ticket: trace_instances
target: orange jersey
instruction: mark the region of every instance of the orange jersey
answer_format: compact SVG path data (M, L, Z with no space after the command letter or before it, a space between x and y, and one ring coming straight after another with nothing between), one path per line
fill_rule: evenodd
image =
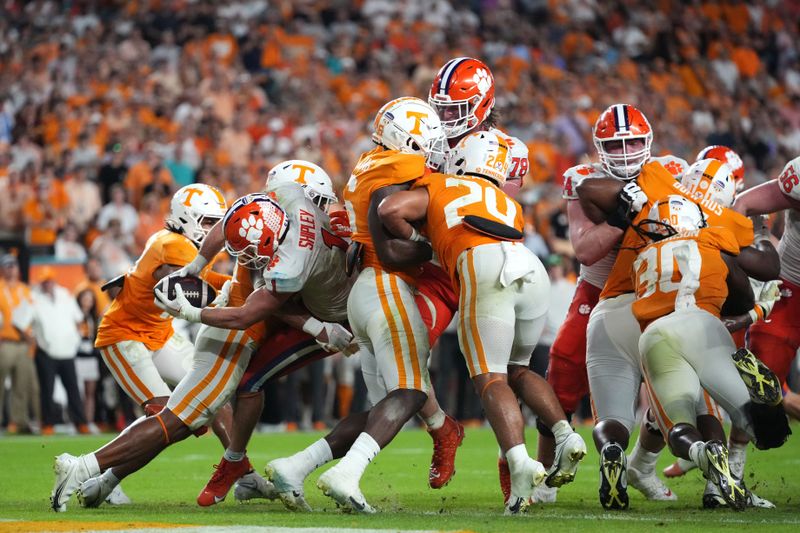
M463 217L469 215L477 215L515 228L521 232L525 226L521 206L488 180L471 176L456 176L433 173L415 182L413 188L426 187L429 197L426 223L423 231L428 236L442 266L456 284L456 273L457 259L463 251L485 244L501 242L500 240L478 232L463 225Z
M623 236L618 255L600 296L600 300L613 298L622 294L633 292L634 288L630 273L638 252L650 242L636 232L636 226L648 218L651 207L659 200L671 194L678 194L694 200L690 192L667 170L659 162L649 162L643 166L641 173L636 181L648 198L648 201L635 218ZM740 248L744 248L752 244L754 237L752 221L746 217L709 200L704 200L700 204L707 221L707 225L725 227L732 232Z
M400 271L391 270L380 263L368 228L368 216L371 197L374 192L384 187L411 182L425 175L426 171L424 156L403 153L378 147L361 155L346 186L343 194L353 233L352 240L364 244L362 266L378 268L402 276L400 277L411 284L419 269L411 268Z
M95 346L99 348L122 341L131 340L140 341L150 350L159 350L173 333L172 318L155 305L153 290L157 281L154 277L155 271L163 265L183 266L192 261L198 252L194 244L187 238L177 233L167 230L161 230L150 237L142 254L134 266L126 275L122 290L114 300L99 325Z
M687 257L686 265L699 282L699 287L694 293L695 302L697 306L719 317L721 309L728 295L727 279L728 269L720 253L725 252L735 255L739 253L740 247L734 234L726 227L708 227L655 242L642 249L634 263L631 275L636 291L636 300L632 306L633 313L639 322L643 331L649 323L674 311L677 293L683 274L675 257L679 250Z

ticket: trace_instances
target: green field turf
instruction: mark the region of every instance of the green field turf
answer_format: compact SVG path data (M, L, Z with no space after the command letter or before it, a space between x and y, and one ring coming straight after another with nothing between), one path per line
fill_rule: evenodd
M561 490L558 503L533 506L525 516L503 517L496 467L496 446L492 433L487 429L469 430L457 460L457 474L449 486L436 492L427 487L427 471L430 454L430 438L420 430L404 431L371 465L361 484L367 499L382 512L372 516L343 515L315 487L316 474L305 485L314 514L295 514L285 511L278 502L236 504L231 493L227 501L212 508L199 508L194 501L222 453L214 437L192 438L171 448L143 470L122 483L126 492L134 501L134 505L83 510L73 498L66 513L56 514L48 510L48 499L52 484L52 459L59 452L79 453L89 451L106 441L109 437L0 437L0 531L11 528L12 520L57 521L150 522L203 525L236 525L408 529L428 530L519 531L620 531L656 528L676 531L757 529L764 531L800 531L800 426L794 425L795 436L781 449L763 453L751 448L748 455L748 483L761 496L773 501L779 507L774 510L750 509L740 514L729 510L703 511L699 504L704 483L697 471L670 483L680 501L668 504L647 502L631 488L631 509L626 512L604 512L597 501L598 460L592 446L575 482ZM319 433L258 434L251 443L249 455L259 472L269 459L289 454L314 441ZM529 449L535 453L535 431L529 431ZM664 453L659 464L660 470L673 459ZM589 444L589 428L580 429ZM78 528L80 523L60 525Z

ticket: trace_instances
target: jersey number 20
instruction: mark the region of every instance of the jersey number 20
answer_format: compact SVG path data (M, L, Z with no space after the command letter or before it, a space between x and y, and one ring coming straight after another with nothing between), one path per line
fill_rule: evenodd
M462 186L468 189L467 193L449 202L444 209L445 217L448 229L462 223L463 217L469 214L484 215L481 209L461 209L483 204L485 212L507 225L513 227L517 214L517 206L504 195L500 194L505 204L504 214L498 207L498 199L497 190L489 185L485 187L474 181L450 177L446 178L446 188Z

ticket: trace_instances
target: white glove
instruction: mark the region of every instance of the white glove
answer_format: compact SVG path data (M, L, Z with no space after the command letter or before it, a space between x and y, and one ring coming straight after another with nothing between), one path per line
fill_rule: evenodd
M192 261L183 267L170 274L169 277L199 276L198 275L208 263L207 259L198 253Z
M216 297L211 303L210 305L216 307L226 307L229 301L230 292L232 284L231 280L227 280L223 285Z
M780 300L781 296L780 290L781 280L772 280L762 284L761 288L756 298L756 306L760 307L763 312L763 316L759 317L756 308L752 309L749 313L753 323L757 322L759 318L767 319L773 308L776 302Z
M176 295L174 299L170 300L165 292L161 291L161 285L157 286L154 291L155 297L154 303L169 314L175 317L181 318L190 322L201 322L201 309L194 306L185 298L181 285L177 284L175 288Z
M337 352L347 350L353 339L352 333L338 323L322 322L313 317L307 320L303 326L303 331L313 336L319 345L327 352ZM324 331L326 335L323 339L319 338Z
M627 208L628 217L631 218L640 212L648 200L647 196L635 181L632 181L627 183L619 193L619 198Z

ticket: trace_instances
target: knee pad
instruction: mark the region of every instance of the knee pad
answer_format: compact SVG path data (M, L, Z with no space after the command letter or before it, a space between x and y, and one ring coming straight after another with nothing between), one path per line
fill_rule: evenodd
M776 406L770 406L753 402L749 402L746 409L750 417L755 437L755 445L758 449L763 450L780 447L787 439L792 432L782 403Z

